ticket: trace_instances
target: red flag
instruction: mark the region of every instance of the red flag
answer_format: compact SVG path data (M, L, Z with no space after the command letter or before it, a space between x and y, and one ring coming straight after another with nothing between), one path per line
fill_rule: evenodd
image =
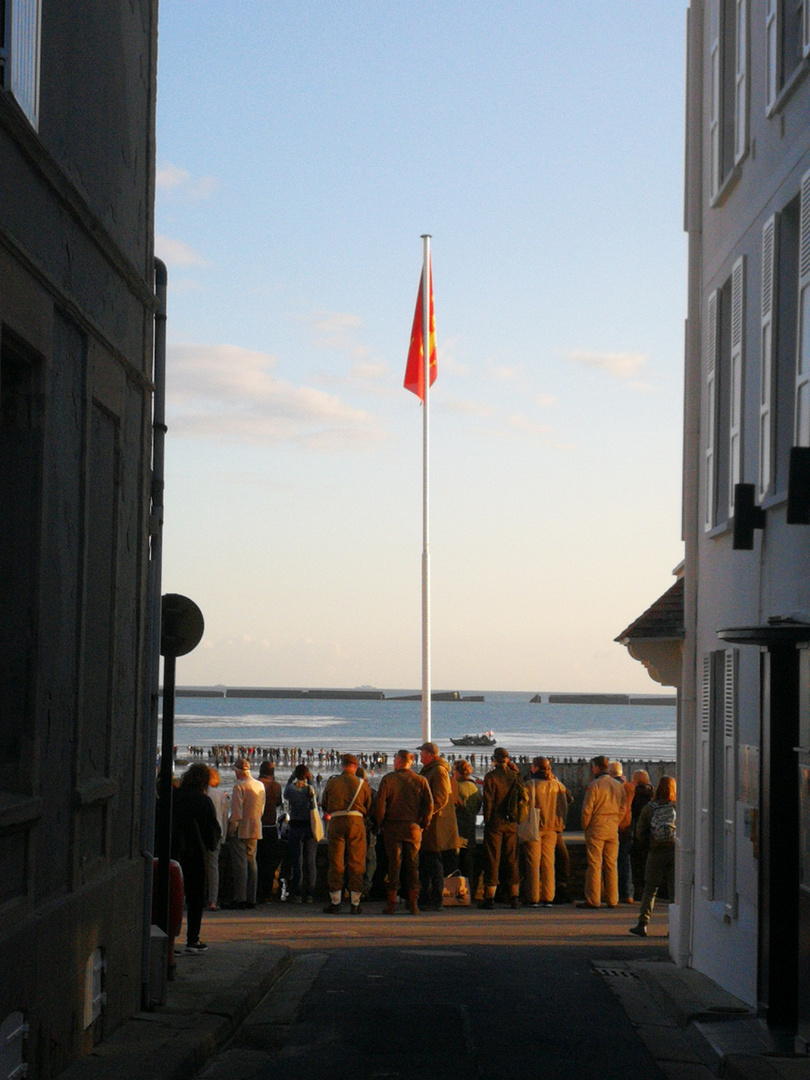
M404 383L404 387L414 393L424 402L425 390L423 327L423 281L421 277L410 343ZM435 382L437 372L435 326L431 263L427 262L430 275L429 314L429 386Z

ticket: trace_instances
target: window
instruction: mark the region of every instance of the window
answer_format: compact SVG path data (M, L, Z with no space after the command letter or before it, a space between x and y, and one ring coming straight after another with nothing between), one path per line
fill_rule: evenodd
M801 199L799 195L765 222L763 229L762 252L761 341L758 492L760 500L784 494L787 488L789 456L794 437L797 363L798 296Z
M739 649L729 649L708 654L703 657L702 690L700 720L700 821L701 889L708 900L723 900L725 917L736 918L736 808L737 716Z
M41 0L0 0L0 87L10 91L33 126L38 128L39 112L39 73L41 26Z
M711 108L710 112L711 174L711 196L716 198L736 167L747 154L748 144L748 0L713 0L712 7L710 63Z
M770 115L777 105L780 96L802 65L804 59L810 51L810 0L766 0L766 77L767 111Z
M734 488L742 479L743 450L744 340L745 260L741 257L734 263L730 278L708 297L707 321L706 390L705 515L704 526L708 530L730 519L734 511Z

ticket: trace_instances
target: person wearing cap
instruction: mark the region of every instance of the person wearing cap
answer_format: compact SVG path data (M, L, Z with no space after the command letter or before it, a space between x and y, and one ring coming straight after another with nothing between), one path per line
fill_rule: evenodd
M420 887L420 906L441 912L443 908L444 873L442 855L443 851L458 850L460 845L453 802L449 765L440 754L438 745L434 742L427 742L418 747L422 766L421 775L428 781L433 801L433 814L428 827L423 834L419 858Z
M404 880L409 912L419 914L418 901L419 885L418 858L424 829L429 826L433 811L433 802L430 787L426 779L412 770L414 754L402 748L394 756L394 771L383 775L372 809L377 826L382 829L388 864L387 889L387 903L383 913L387 915L395 915L400 878Z
M347 869L352 914L361 914L360 904L366 857L366 828L365 819L370 810L372 800L371 789L365 780L356 775L359 761L353 754L343 754L342 759L343 773L328 779L320 801L328 824L328 883L330 902L324 909L325 913L336 914L340 912L344 878Z
M595 909L600 907L603 881L607 905L612 908L617 907L619 898L617 863L619 841L618 836L619 824L624 815L626 807L626 793L622 783L610 775L608 758L602 755L592 758L590 765L593 779L586 789L583 803L581 820L585 838L586 853L585 900L577 904L578 908Z
M258 841L262 836L262 816L265 805L265 786L251 776L249 760L239 757L234 764L236 779L231 795L231 809L228 828L233 874L234 906L240 908L255 908L257 884L256 851Z
M485 775L483 795L485 874L485 892L480 907L493 910L501 869L501 863L504 867L503 876L510 889L510 903L513 908L519 907L519 880L517 822L508 820L505 810L507 800L512 784L519 781L518 771L505 748L497 747L493 753L494 768Z

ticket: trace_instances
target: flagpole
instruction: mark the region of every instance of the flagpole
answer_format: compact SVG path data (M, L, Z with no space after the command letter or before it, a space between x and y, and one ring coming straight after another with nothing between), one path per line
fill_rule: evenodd
M423 322L422 337L424 356L422 368L424 383L423 412L423 541L422 564L422 742L432 741L430 644L430 573L429 550L429 399L430 377L430 311L431 283L430 234L423 234L422 311Z

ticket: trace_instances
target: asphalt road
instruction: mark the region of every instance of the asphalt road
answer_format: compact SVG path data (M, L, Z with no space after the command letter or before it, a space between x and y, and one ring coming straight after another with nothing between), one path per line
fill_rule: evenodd
M663 1076L603 977L592 967L593 949L574 945L453 942L444 943L432 932L422 944L407 939L394 947L345 942L339 948L298 950L294 963L240 1029L235 1044L211 1061L199 1077L208 1080L456 1080L467 1077L489 1080L581 1080L592 1076L601 1080L663 1080Z

